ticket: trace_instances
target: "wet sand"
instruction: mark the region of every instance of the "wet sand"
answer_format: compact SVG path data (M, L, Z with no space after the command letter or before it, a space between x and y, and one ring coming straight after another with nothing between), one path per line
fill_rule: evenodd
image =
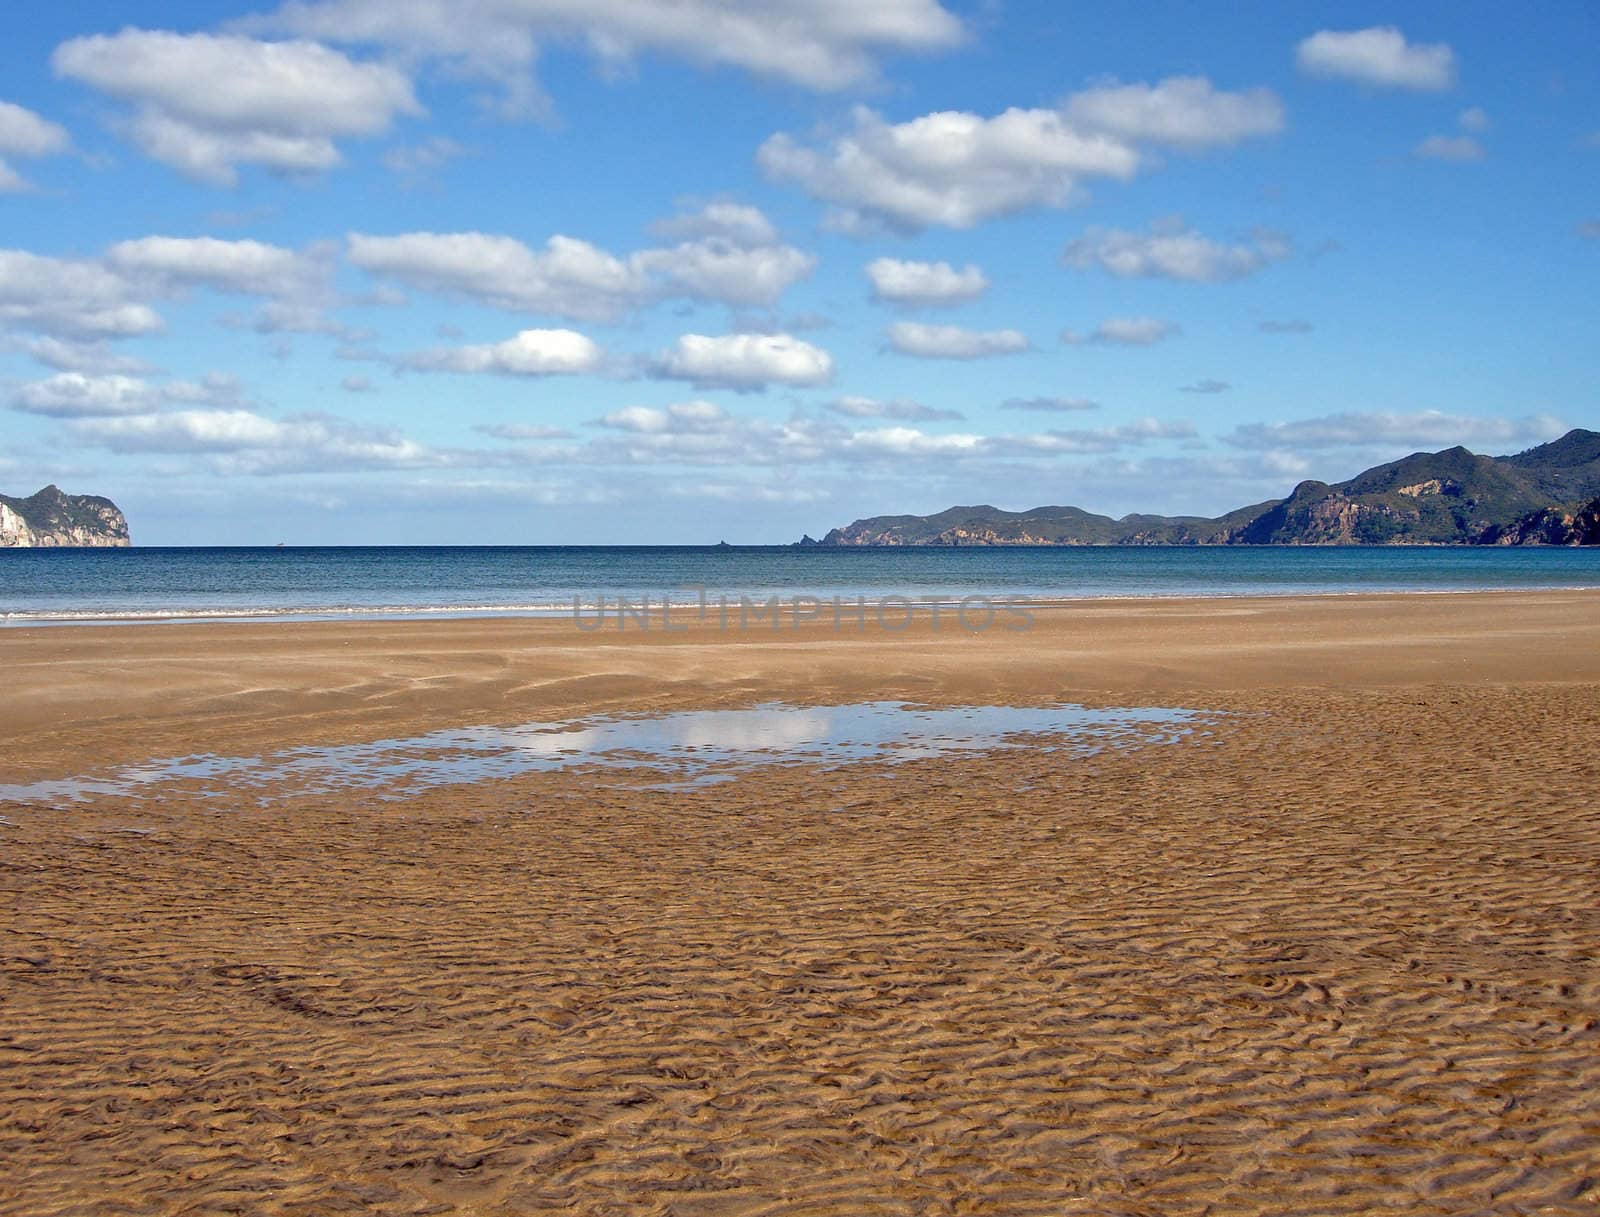
M1176 744L1132 741L1089 757L1041 749L830 769L770 767L701 790L642 790L609 774L543 772L381 802L359 793L307 795L275 808L173 789L62 809L0 804L0 1213L1278 1214L1596 1212L1600 1181L1600 594L1513 594L1095 603L1038 611L1031 631L800 629L579 634L568 620L7 629L0 636L9 712L0 724L0 781L37 780L155 756L260 750L607 712L904 698L928 702L1188 707L1217 713Z

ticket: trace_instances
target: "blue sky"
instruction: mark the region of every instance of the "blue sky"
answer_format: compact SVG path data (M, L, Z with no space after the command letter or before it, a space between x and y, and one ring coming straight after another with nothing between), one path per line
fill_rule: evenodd
M1590 3L1545 3L1528 16L1492 4L1152 4L1133 12L1044 2L769 0L268 0L252 3L83 3L0 14L0 490L25 495L48 482L117 499L142 544L772 542L884 512L1069 503L1104 512L1214 513L1423 448L1511 452L1600 420L1596 277L1600 267L1600 15Z

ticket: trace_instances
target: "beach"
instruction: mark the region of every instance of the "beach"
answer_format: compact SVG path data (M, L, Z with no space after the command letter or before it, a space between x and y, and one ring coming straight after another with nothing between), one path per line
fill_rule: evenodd
M1030 608L1027 629L936 619L782 618L739 630L692 618L581 629L571 618L103 625L0 630L10 712L0 724L0 782L23 784L195 753L245 757L484 725L781 703L1169 707L1198 713L1175 738L1131 731L1094 750L1039 746L847 765L754 765L713 784L659 787L582 766L425 790L402 800L321 788L271 804L170 782L142 797L92 797L68 806L0 802L5 934L0 970L0 1213L71 1213L1122 1214L1593 1213L1600 1204L1600 808L1600 591L1082 601Z

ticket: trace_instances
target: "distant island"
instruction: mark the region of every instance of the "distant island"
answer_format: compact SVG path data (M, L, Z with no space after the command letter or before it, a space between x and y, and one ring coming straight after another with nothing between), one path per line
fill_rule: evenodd
M1240 508L1217 518L1132 514L1116 519L1068 506L1045 506L1014 513L985 505L952 508L930 516L905 515L870 517L830 531L819 541L803 537L801 546L1353 545L1600 545L1600 433L1577 428L1561 438L1509 457L1481 457L1460 446L1434 453L1419 453L1372 468L1340 484L1304 481L1287 497Z
M102 497L68 495L54 485L48 485L27 499L0 495L0 547L126 547L131 544L128 524L121 510L110 500Z

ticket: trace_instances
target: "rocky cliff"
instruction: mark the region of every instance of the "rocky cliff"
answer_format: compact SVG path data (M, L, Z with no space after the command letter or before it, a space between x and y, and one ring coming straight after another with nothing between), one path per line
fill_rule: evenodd
M1057 505L1010 513L990 506L958 507L931 516L875 516L829 532L819 544L841 546L896 546L1174 544L1342 545L1361 544L1600 544L1589 524L1597 505L1577 506L1600 494L1600 433L1576 429L1563 438L1510 457L1480 456L1462 447L1414 455L1367 470L1343 483L1302 482L1286 498L1243 507L1217 518L1131 515L1117 519Z
M1544 545L1575 546L1600 545L1600 498L1596 498L1573 512L1551 507L1531 513L1509 526L1494 530L1485 542L1500 545Z
M67 495L53 484L26 498L16 498L0 495L0 547L126 547L131 544L127 520L113 502L103 497Z

